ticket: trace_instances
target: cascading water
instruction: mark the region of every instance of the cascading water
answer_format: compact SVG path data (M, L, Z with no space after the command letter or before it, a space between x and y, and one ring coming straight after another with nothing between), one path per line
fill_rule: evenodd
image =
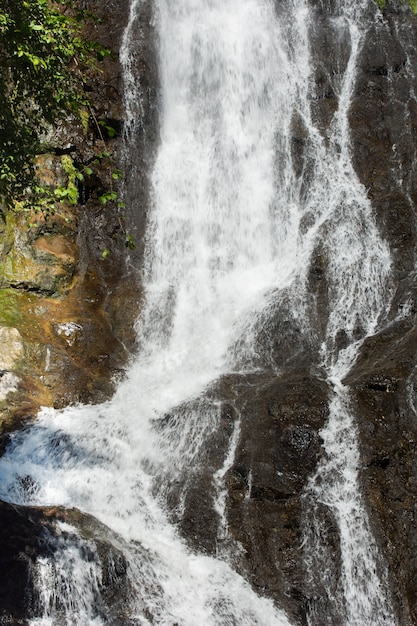
M74 506L96 517L115 534L118 549L125 555L131 593L123 622L95 609L100 591L100 568L96 556L86 557L85 539L76 540L76 529L66 528L56 562L39 561L37 575L41 612L36 624L91 624L272 625L289 624L287 617L268 600L257 595L226 561L192 553L169 522L163 499L166 476L185 482L200 460L199 451L219 420L219 406L203 397L206 386L224 373L257 367L269 360L256 352L255 335L271 306L284 293L304 326L310 322L306 302L308 264L314 249L321 242L328 258L329 318L320 357L333 389L329 424L323 432L325 454L305 493L307 570L313 584L316 576L324 587L333 574L325 546L320 541L319 504L331 509L340 530L341 575L328 600L328 615L310 613L309 623L396 624L385 590L386 583L358 487L358 452L353 414L341 380L355 360L360 341L374 331L389 294L390 258L373 222L371 207L351 165L347 116L363 33L360 26L368 0L347 0L340 5L337 27L350 35L350 58L336 86L339 104L326 142L316 127L310 111L312 64L309 46L309 12L307 0L293 0L277 8L271 0L157 0L154 7L159 36L161 95L160 144L150 179L151 207L147 228L144 274L145 303L137 325L141 351L111 402L97 406L76 406L60 412L44 410L33 427L15 436L0 464L2 498L22 504ZM130 135L142 111L134 82L132 27L141 1L133 0L123 49ZM222 484L240 432L237 422L223 466L214 475L220 535L227 534L226 498ZM291 154L291 130L295 117L303 122L308 167L297 175ZM345 348L337 349L340 333L345 337Z
M309 484L306 495L306 514L305 541L307 561L313 579L319 571L322 588L332 596L327 603L327 615L310 613L309 624L331 624L338 622L351 625L396 623L387 593L386 573L380 562L375 544L371 534L367 513L361 498L358 475L359 455L357 431L348 391L341 382L352 366L363 338L374 333L380 316L385 312L390 293L390 261L388 249L379 237L364 190L358 182L351 164L347 114L354 85L357 61L365 31L361 26L367 6L366 2L347 5L340 18L340 28L348 32L351 46L350 58L339 87L339 107L332 124L329 153L333 159L331 186L336 190L332 199L331 231L326 240L325 248L328 256L329 310L325 341L322 346L323 363L333 387L328 424L322 432L325 454ZM322 505L330 511L339 529L340 565L336 568L323 542L326 532L319 509ZM342 332L346 348L337 349L337 339Z

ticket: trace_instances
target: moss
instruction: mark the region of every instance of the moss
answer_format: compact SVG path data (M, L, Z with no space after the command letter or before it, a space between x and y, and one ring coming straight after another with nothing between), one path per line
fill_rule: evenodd
M15 328L19 331L24 339L31 342L41 342L47 338L47 323L45 323L45 317L49 311L45 305L49 300L40 298L38 295L21 290L17 290L12 288L0 289L0 326Z
M3 277L7 283L19 289L36 291L40 294L51 295L59 294L65 287L71 277L64 268L56 264L47 265L34 259L18 253L13 254L9 254L1 269Z
M73 239L73 232L60 234L61 225L60 217L46 225L42 220L31 228L24 217L11 211L6 214L6 222L3 230L0 234L0 288L14 287L19 289L35 291L40 295L60 295L68 289L75 273L78 256L78 249Z
M23 322L23 316L21 308L22 298L28 297L24 294L12 289L0 289L0 325L5 326L18 328Z
M417 0L403 0L403 2L407 2L414 14L417 14ZM384 9L386 5L386 0L376 0L376 3L380 9Z

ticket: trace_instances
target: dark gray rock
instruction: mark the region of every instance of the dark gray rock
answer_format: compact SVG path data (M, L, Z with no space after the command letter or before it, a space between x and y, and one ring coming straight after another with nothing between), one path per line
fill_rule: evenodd
M415 506L417 495L415 478L416 430L415 393L416 337L415 302L416 190L417 178L414 166L417 141L417 114L414 92L416 86L417 58L415 43L417 35L417 20L403 2L388 2L383 12L368 34L360 60L360 70L350 115L355 169L369 194L379 227L391 250L396 289L390 311L381 326L381 332L365 341L356 364L344 381L353 388L356 402L362 459L361 474L371 520L377 540L388 563L390 581L401 625L417 624L416 603L416 548L417 542Z
M115 626L128 623L124 618L124 611L128 603L130 588L127 576L127 564L122 552L112 545L118 541L111 532L93 518L74 509L25 507L0 502L0 562L2 574L0 578L0 624L27 624L29 619L41 617L45 608L49 608L54 619L59 620L65 593L55 595L53 604L45 606L37 591L38 560L49 561L53 567L60 557L59 553L66 546L79 551L85 568L94 564L99 573L97 589L96 605L91 607L92 615L104 617L105 622ZM59 585L59 569L55 568L55 583ZM71 566L70 561L65 565L69 573ZM60 526L58 522L64 522L65 526ZM63 579L62 584L65 590L65 583Z

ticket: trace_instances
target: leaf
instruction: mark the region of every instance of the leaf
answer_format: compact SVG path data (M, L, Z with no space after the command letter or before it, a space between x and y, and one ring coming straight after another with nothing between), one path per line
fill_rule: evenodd
M116 169L112 172L112 177L114 180L118 180L124 177L123 176L123 175L121 171L122 170Z
M116 200L118 196L117 192L111 191L110 191L103 194L99 197L99 201L103 204L106 204L107 202Z
M132 250L135 249L135 244L132 236L128 234L126 234L125 239L125 245L128 249Z
M97 56L105 57L111 54L95 42L89 41L82 36L85 21L91 14L87 11L79 11L72 0L8 0L0 4L0 94L0 202L14 206L16 198L20 200L29 199L32 206L37 203L34 190L37 172L35 159L47 131L68 120L68 116L89 105L84 86L86 78L84 67L97 67ZM62 189L55 194L51 191L52 199L67 195L70 202L75 202L75 189L66 192ZM81 167L81 176L75 173L67 173L68 177L80 180L85 173ZM88 112L84 123L88 123ZM51 206L50 202L47 206L48 212Z

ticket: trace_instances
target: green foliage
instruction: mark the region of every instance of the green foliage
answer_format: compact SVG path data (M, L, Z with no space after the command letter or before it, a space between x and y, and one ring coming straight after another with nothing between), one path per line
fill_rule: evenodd
M125 236L125 246L129 249L131 250L135 249L135 245L133 237L130 234L126 233Z
M78 114L87 103L83 91L84 80L83 75L85 69L95 65L97 60L108 52L96 44L82 39L81 28L86 16L85 12L77 12L72 8L70 0L0 0L0 92L2 96L0 102L0 200L9 204L23 196L26 188L31 184L34 193L33 181L35 172L34 157L41 152L46 132L60 120L65 119L71 114ZM75 200L74 181L66 196L71 203Z
M111 53L99 45L85 40L81 34L85 21L93 17L87 11L77 10L74 0L0 0L0 212L2 205L27 214L29 227L34 213L40 211L46 219L66 204L75 205L79 202L79 191L84 184L97 190L102 183L98 196L100 204L116 203L119 210L123 206L114 187L116 181L122 178L122 172L115 167L111 152L106 145L106 139L113 139L118 133L108 120L98 120L84 90L86 70L97 69L97 63ZM78 119L83 132L88 133L90 123L94 124L100 138L100 152L86 162L80 164L75 153L62 155L60 169L54 156L51 176L45 176L46 169L42 163L42 155L52 151L47 140L54 128L62 122L67 123L74 117ZM126 248L133 249L134 243L119 217L120 227L117 232L122 234ZM107 248L102 251L103 260L111 254Z
M113 182L123 177L121 170L114 168L114 162L110 152L104 151L97 155L86 164L75 163L70 155L61 155L61 163L64 183L53 188L46 184L42 184L39 178L35 176L33 188L25 194L24 200L18 202L14 201L14 209L30 211L41 211L44 215L51 214L55 211L56 202L67 202L72 205L76 205L79 200L79 186L89 177L93 176L100 166L104 166L111 175L109 188L105 189L98 197L99 202L104 205L108 203L117 201L118 208L123 208L123 203L119 201L119 193L113 189Z
M78 201L78 189L76 183L77 180L83 180L83 174L76 169L72 159L69 155L63 155L61 158L61 162L63 170L67 176L67 184L64 186L58 186L54 191L55 196L60 200L68 200L70 204L75 205Z
M103 204L105 204L109 202L117 200L118 196L118 195L116 191L111 190L106 192L99 197L99 201Z
M116 135L117 134L115 129L105 120L101 120L100 119L99 124L106 132L109 138L114 138Z
M410 7L414 14L417 14L417 0L402 0L402 1L407 3ZM387 0L376 0L377 6L381 9L383 9L386 5Z

